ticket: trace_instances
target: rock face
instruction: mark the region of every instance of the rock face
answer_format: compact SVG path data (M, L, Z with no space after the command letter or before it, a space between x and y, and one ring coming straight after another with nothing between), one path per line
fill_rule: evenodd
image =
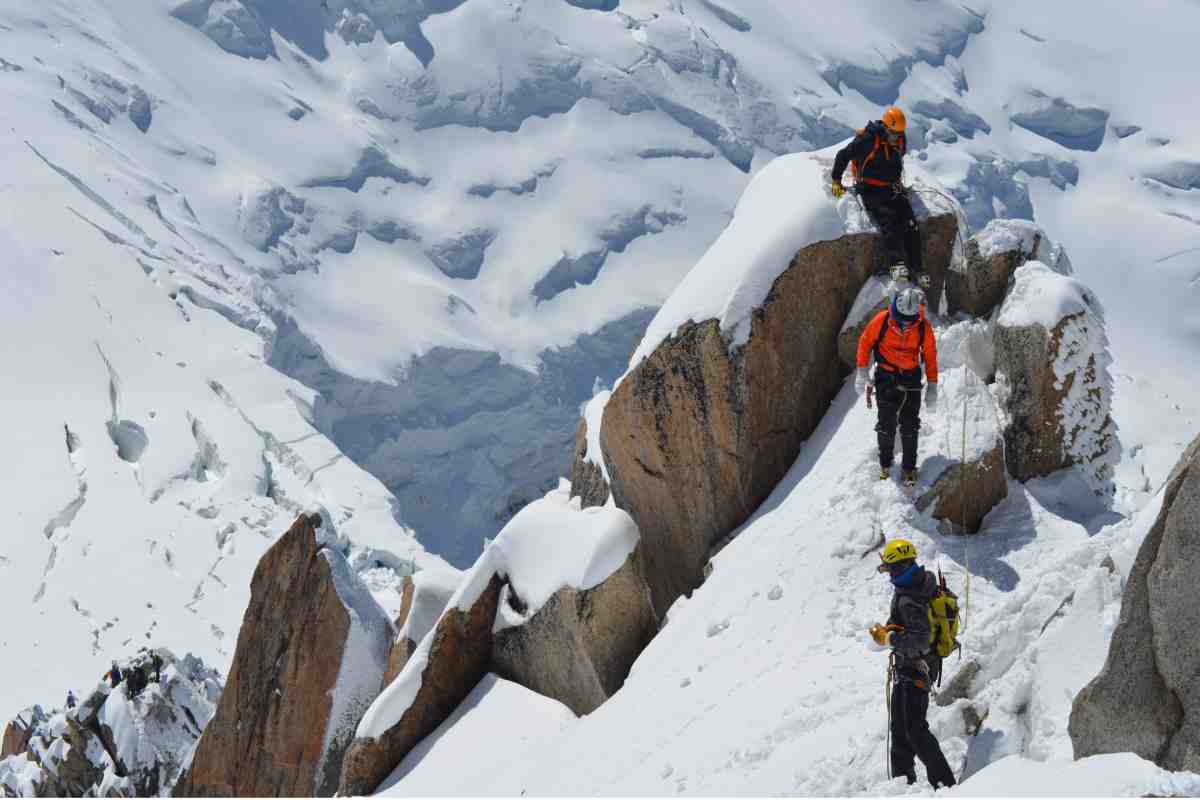
M574 453L570 477L572 489L570 495L580 497L584 508L604 505L609 500L610 490L600 467L588 460L588 424L586 419L581 419L576 433Z
M402 671L424 637L437 623L452 596L462 581L462 574L457 571L426 568L404 579L402 587L402 604L395 621L396 635L389 654L388 663L383 682L383 689L391 684Z
M1004 432L1008 472L1021 482L1076 465L1098 494L1110 492L1113 466L1119 452L1116 427L1109 413L1112 389L1102 311L1089 290L1038 262L1030 262L1016 271L1013 288L1002 308L994 330L995 363L1005 417ZM1039 319L1029 309L1047 305L1038 298L1063 298Z
M838 355L845 368L852 370L856 368L858 343L863 332L873 317L879 312L887 308L890 299L888 293L890 281L878 276L872 276L860 291L851 310L846 318L838 338Z
M993 219L979 232L965 241L962 263L947 272L945 287L948 312L952 314L963 312L977 317L986 317L1001 305L1015 271L1027 261L1038 259L1063 275L1070 275L1072 270L1069 260L1061 247L1048 239L1042 229L1032 222L1016 219Z
M451 608L438 621L421 675L420 688L400 721L379 738L356 738L345 755L338 794L344 796L370 794L381 783L419 741L434 731L454 710L487 672L493 643L492 631L502 580L494 575L487 586L467 611Z
M957 462L945 470L930 489L916 503L918 509L922 511L932 506L932 516L960 527L967 533L978 532L987 513L1007 497L1007 474L1005 469L1003 443L998 441L995 447L978 459L970 460L964 465Z
M839 389L845 370L838 357L838 337L848 312L874 267L881 242L874 234L856 234L804 247L775 281L764 304L754 311L748 343L731 354L716 319L685 324L625 377L606 405L600 439L616 505L630 512L641 532L646 569L657 613L662 615L674 599L697 586L711 546L752 514L791 466L804 440L812 433ZM925 261L937 295L951 257L956 228L954 215L941 215L922 222Z
M940 383L947 426L946 436L950 446L949 451L927 459L921 468L921 483L930 483L932 487L916 501L917 509L922 510L932 507L932 516L950 523L954 529L967 533L977 533L987 513L1008 495L1008 476L1005 468L1004 447L994 398L988 386L966 365L941 370Z
M251 583L251 599L242 623L232 667L215 717L205 730L187 774L176 787L175 796L296 796L331 795L338 785L343 752L360 715L379 692L393 635L392 626L337 551L321 547L317 531L321 518L301 516L289 531L260 559Z
M402 583L402 601L394 625L398 633L391 646L381 688L386 688L399 674L416 648L416 642L403 631L412 609L415 590L415 585L411 576L406 576Z
M1142 544L1125 586L1120 616L1102 672L1075 697L1069 727L1076 759L1102 753L1131 751L1170 770L1200 770L1200 653L1194 645L1200 612L1194 598L1194 577L1200 566L1200 545L1195 534L1200 528L1200 437L1192 442L1166 483L1161 511Z
M35 728L38 724L46 720L46 716L41 707L35 705L23 711L6 724L0 744L0 758L5 758L25 751Z
M495 635L492 669L500 675L562 703L579 716L592 712L621 687L634 661L657 631L658 621L642 571L640 555L636 548L621 568L596 587L583 591L568 587L559 590L529 621L517 627L502 628ZM521 605L508 586L504 594L504 602Z

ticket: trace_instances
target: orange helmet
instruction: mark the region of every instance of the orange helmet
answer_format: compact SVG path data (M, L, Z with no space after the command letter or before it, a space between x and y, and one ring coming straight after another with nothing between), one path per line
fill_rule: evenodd
M886 109L882 117L882 121L889 130L896 133L901 133L905 131L906 127L906 118L903 112L897 107L891 106Z

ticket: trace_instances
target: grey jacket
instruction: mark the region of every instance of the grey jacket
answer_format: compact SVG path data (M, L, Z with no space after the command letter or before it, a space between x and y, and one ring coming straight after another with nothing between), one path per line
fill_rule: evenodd
M929 604L937 590L937 580L933 573L918 565L919 573L910 587L895 587L888 623L902 626L903 630L894 632L891 638L891 645L901 666L909 665L921 659L930 659L931 628L928 615Z

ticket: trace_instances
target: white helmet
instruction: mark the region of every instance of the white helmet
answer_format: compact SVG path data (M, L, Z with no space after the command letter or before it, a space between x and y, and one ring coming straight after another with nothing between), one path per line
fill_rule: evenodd
M923 293L919 289L913 288L906 288L897 293L893 301L893 308L896 314L904 318L916 318L924 301Z

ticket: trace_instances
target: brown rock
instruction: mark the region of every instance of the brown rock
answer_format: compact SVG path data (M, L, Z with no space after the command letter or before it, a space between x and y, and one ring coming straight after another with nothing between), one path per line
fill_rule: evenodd
M421 672L421 682L415 698L398 723L379 738L356 738L345 755L338 794L344 796L370 794L390 774L413 747L432 732L452 713L488 670L493 641L492 632L502 580L494 574L487 587L466 612L451 607L440 619L430 635L429 654ZM415 668L415 662L408 665L409 669Z
M847 368L852 370L856 368L858 344L863 332L873 317L888 306L889 299L887 291L891 281L873 275L861 290L838 336L838 354L841 361Z
M1200 567L1200 546L1196 534L1200 527L1200 437L1193 441L1169 477L1159 515L1141 545L1124 590L1121 611L1102 672L1075 697L1068 727L1076 759L1102 753L1133 752L1171 771L1194 771L1200 768L1200 652L1195 645L1200 613L1194 597L1195 573Z
M102 781L104 773L102 766L89 760L86 754L103 747L96 733L79 725L76 721L68 717L66 721L66 732L64 738L70 746L67 750L66 756L57 766L57 774L53 777L59 788L58 796L69 797L82 797L87 790L97 785Z
M411 576L405 576L402 582L402 597L401 606L394 622L394 626L398 633L391 647L381 688L385 688L398 676L416 648L416 642L403 632L412 608L414 595L414 582Z
M981 666L977 659L971 659L958 669L954 676L936 696L935 701L938 706L944 707L952 705L956 700L969 698L973 694L975 681L981 671Z
M343 731L352 727L379 690L393 633L387 618L357 581L339 553L319 546L316 530L321 518L304 516L261 558L251 582L251 599L243 620L229 677L215 716L203 732L190 768L175 787L175 796L295 796L332 795L339 779L342 754L349 738ZM339 685L339 674L351 635L365 651L355 654L357 670Z
M597 465L587 460L588 450L588 428L586 419L581 419L576 434L574 456L570 477L572 497L580 497L584 508L605 505L610 495L610 490L601 470Z
M1045 236L1035 224L1016 220L992 220L984 230L965 241L962 269L949 269L946 278L946 295L948 311L952 314L962 312L978 317L986 317L1002 303L1010 281L1016 269L1037 254ZM1012 236L1010 245L1001 249L991 248L986 255L981 252L980 241L989 237L997 226L1023 229L1024 236Z
M1048 475L1063 468L1077 466L1099 494L1107 491L1112 475L1112 461L1119 449L1115 425L1109 413L1111 382L1107 370L1108 357L1103 348L1103 323L1100 314L1088 310L1064 317L1051 331L1039 324L1016 326L1004 325L1003 312L994 332L997 381L1003 381L1000 393L1007 420L1003 431L1008 472L1019 481ZM1032 264L1021 269L1017 279L1024 280L1024 271L1039 266Z
M496 673L565 705L579 716L592 712L621 687L632 664L657 631L659 621L652 606L649 588L643 577L639 549L635 548L620 569L594 588L583 591L568 587L559 590L523 625L502 629L494 636L493 665ZM520 605L509 584L502 596L515 607Z
M997 441L995 447L977 459L968 461L965 466L960 462L952 463L936 480L931 488L917 500L916 507L922 511L933 506L932 517L960 526L966 534L978 532L987 513L1007 497L1007 473L1005 469L1003 442Z
M857 234L803 248L775 282L764 304L754 311L748 343L731 353L715 319L684 325L625 377L607 404L600 438L615 502L632 515L641 532L645 566L657 613L662 616L676 597L690 592L699 582L710 547L748 518L783 476L839 391L845 370L838 357L838 337L851 306L874 267L881 240L874 234ZM957 224L953 214L922 220L925 263L932 278L930 298L938 298L952 251Z
M33 706L22 711L12 720L6 724L0 744L0 759L25 752L35 729L38 723L45 721L47 717L40 706Z

